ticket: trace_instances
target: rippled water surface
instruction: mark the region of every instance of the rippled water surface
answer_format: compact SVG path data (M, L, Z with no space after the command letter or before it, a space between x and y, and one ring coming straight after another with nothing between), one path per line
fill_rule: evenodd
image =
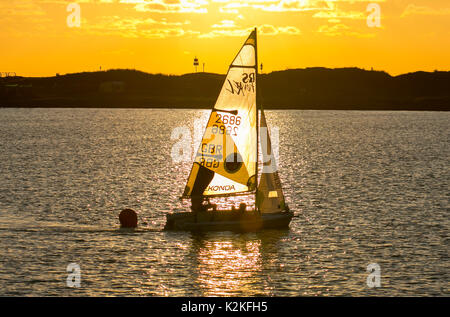
M410 112L306 111L267 111L269 126L279 128L280 174L289 205L296 214L288 230L241 234L228 232L199 234L162 232L166 213L184 208L178 199L183 190L191 163L173 163L170 154L175 140L170 140L173 127L186 126L193 131L194 119L205 118L206 111L188 110L84 109L0 109L0 295L42 295L46 296L99 295L219 296L242 295L296 296L307 295L449 295L449 253L450 113ZM118 214L125 206L139 211L140 229L135 231L118 230ZM81 288L66 287L68 263L78 263L81 269ZM381 270L381 287L370 289L366 284L369 263L378 263Z

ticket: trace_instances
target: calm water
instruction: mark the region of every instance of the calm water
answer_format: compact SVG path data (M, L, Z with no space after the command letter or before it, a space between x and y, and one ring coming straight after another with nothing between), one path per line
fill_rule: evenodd
M179 201L191 163L172 163L170 152L175 141L170 138L173 127L184 125L192 129L195 118L205 118L206 111L185 110L65 109L0 109L0 295L78 296L83 295L209 296L252 295L282 296L321 295L449 295L449 253L450 113L408 112L294 111L267 111L269 126L279 126L280 154L280 173L289 205L296 213L289 230L242 234L226 232L201 234L161 232L165 222L165 214L183 207ZM141 228L133 232L118 230L118 214L125 206L139 211ZM79 263L81 270L81 288L68 288L66 267L69 263ZM366 283L369 263L378 263L381 269L381 287L370 289Z

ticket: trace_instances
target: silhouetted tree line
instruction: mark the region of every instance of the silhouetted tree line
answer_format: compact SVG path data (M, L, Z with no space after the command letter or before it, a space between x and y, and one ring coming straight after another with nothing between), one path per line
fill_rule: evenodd
M262 103L266 109L338 109L371 110L450 110L450 72L416 72L393 77L383 71L368 71L356 68L329 69L325 68L308 68L279 71L260 75L258 83ZM34 78L18 77L0 78L0 106L5 107L142 107L205 108L212 107L226 76L212 73L195 73L178 76L158 74L150 74L134 70L110 70L108 71L76 73L52 77Z

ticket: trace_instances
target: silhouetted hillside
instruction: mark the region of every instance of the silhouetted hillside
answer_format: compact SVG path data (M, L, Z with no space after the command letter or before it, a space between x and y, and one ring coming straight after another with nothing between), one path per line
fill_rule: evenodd
M309 68L280 71L259 75L259 86L264 107L268 109L346 109L389 110L450 110L450 72L417 72L393 77L382 71L368 71L354 68L329 69L325 68ZM224 75L205 73L186 74L179 76L146 73L133 70L110 70L100 72L80 73L44 78L30 78L18 77L0 78L0 106L5 107L150 107L197 108L212 107L217 97L224 80Z

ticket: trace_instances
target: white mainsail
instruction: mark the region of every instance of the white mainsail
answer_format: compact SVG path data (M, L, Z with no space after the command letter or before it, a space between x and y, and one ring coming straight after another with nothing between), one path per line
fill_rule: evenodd
M250 192L255 190L256 186L257 160L257 117L256 94L256 75L257 71L256 48L256 30L254 30L247 39L230 66L225 81L208 121L207 126L193 164L185 189L183 197L225 195L242 192Z
M272 149L270 136L265 116L263 111L261 108L261 120L260 124L261 128L261 147L263 159L263 165L261 177L258 187L256 197L256 206L261 213L275 213L285 210L285 201L275 159L275 156Z

